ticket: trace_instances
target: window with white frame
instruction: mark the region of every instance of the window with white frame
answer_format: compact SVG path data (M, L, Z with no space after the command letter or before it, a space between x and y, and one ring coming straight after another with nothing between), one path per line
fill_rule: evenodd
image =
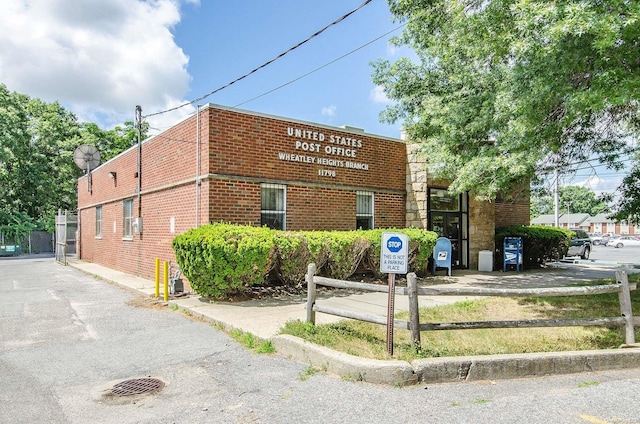
M628 223L626 222L621 222L620 227L620 234L622 235L626 235L630 234L630 227Z
M277 184L261 184L261 225L274 229L282 230L286 230L286 186Z
M133 238L133 199L126 199L123 203L123 238Z
M356 194L356 229L361 229L365 230L374 228L374 198L372 192L357 191Z
M95 213L95 237L98 238L102 237L102 206L100 205L101 206L96 206Z

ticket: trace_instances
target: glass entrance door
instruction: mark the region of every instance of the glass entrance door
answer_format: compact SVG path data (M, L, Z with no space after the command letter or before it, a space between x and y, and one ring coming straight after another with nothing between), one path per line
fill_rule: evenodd
M429 188L428 195L428 222L427 229L437 233L439 237L446 237L451 241L452 247L452 266L455 268L468 268L468 199L466 194L460 195L451 195L446 189L434 188Z
M438 234L439 237L446 237L451 241L452 249L452 266L458 268L462 265L461 238L462 233L460 225L461 221L460 213L444 212L431 212L429 222L430 226L430 230Z

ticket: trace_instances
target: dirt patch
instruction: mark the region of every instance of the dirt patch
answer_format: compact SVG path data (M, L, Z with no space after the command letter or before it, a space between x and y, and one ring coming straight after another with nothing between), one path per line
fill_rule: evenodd
M166 303L162 300L147 296L140 295L126 302L127 305L140 308L147 308L154 309L158 310L166 308Z

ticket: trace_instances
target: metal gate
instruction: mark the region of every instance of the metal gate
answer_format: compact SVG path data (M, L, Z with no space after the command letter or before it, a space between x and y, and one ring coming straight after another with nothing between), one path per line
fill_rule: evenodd
M67 265L67 256L76 254L76 233L78 222L78 218L77 214L59 210L56 219L56 246L55 253L56 261L64 265Z

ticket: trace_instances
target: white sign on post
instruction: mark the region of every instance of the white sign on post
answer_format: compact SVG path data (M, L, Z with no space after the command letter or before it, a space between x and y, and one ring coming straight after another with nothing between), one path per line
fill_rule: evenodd
M382 243L380 263L380 269L381 273L406 274L408 269L408 236L400 233L382 233Z
M387 351L391 356L393 353L394 306L395 292L395 274L406 274L408 267L408 236L400 233L382 233L382 240L380 266L381 273L388 273L389 282L388 293L387 332Z

